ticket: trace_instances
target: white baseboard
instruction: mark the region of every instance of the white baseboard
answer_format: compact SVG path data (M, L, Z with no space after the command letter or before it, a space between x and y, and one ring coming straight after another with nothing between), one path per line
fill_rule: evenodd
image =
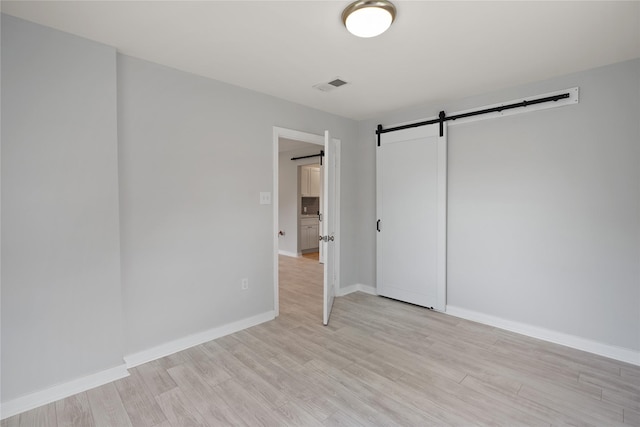
M636 351L629 349L602 343L572 335L505 319L458 307L446 305L446 314L484 324L539 339L581 350L624 362L640 366L640 351Z
M344 288L340 288L337 293L337 296L344 296L354 292L358 292L358 291L373 295L377 295L377 291L375 287L369 285L359 284L354 284Z
M2 403L0 411L1 419L4 419L76 394L111 382L129 376L126 365L122 365L102 371L61 384Z
M127 377L129 373L127 369L186 349L203 343L274 319L276 314L272 311L264 313L195 334L136 353L124 357L125 364L61 384L2 403L0 407L0 419L4 419L41 406L102 385Z
M292 257L296 257L296 258L301 256L301 254L300 253L296 253L282 250L280 250L278 251L279 255L282 255Z
M264 313L214 328L160 345L155 347L125 356L124 358L127 368L131 368L169 355L203 343L237 332L245 329L274 319L275 315L274 311L269 311Z

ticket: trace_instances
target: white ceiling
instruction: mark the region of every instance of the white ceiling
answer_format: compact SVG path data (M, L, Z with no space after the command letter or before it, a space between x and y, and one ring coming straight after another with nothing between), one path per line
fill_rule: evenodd
M264 93L349 118L362 119L402 107L457 99L633 58L640 57L640 1L613 2L573 1L500 1L394 1L398 11L397 19L389 31L376 38L362 39L350 35L341 24L340 13L351 1L237 1L2 1L3 12L116 47L119 52ZM315 84L329 81L336 77L349 81L348 85L327 93L311 88Z

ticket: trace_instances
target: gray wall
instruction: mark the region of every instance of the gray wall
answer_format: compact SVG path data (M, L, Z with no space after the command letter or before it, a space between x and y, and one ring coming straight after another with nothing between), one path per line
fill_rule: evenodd
M298 167L302 165L316 163L318 158L303 159L292 161L292 157L304 156L318 153L321 149L321 145L309 144L309 148L303 148L279 153L279 229L284 231L285 235L279 237L279 250L294 254L298 252L298 221L299 211L298 198L299 194L298 189Z
M446 104L394 112L360 124L362 159L360 166L364 212L375 212L375 186L370 184L375 178L375 152L372 135L378 122L386 125L435 116L440 109L452 112L576 86L580 86L580 103L576 105L453 126L449 130L448 249L448 305L560 332L631 350L640 350L640 59ZM361 279L367 284L375 285L375 217L368 214L362 240Z
M344 166L356 159L357 122L115 53L115 49L41 26L2 15L2 396L3 402L121 364L123 356L273 309L272 206L258 205L259 191L272 191L273 125L320 134L327 128L341 141ZM347 286L357 279L353 234L345 233L342 280ZM356 175L345 167L343 198L348 201L357 185ZM345 230L354 227L357 218L346 208L341 214ZM250 291L240 292L240 278L249 277Z
M273 125L319 134L328 129L343 141L345 164L354 161L350 147L357 139L357 122L324 113L270 97L126 56L118 55L118 105L123 287L126 331L126 353L133 353L204 330L273 310L273 210L271 205L259 205L259 192L272 191L273 149ZM342 283L352 284L356 273L343 259ZM355 225L355 217L346 209L341 212L345 230ZM344 173L346 185L352 187L356 177L347 169ZM240 280L249 277L249 291L241 291ZM343 197L351 197L347 189Z
M123 364L122 307L120 280L116 114L116 49L2 15L2 238L2 399L7 400L59 383Z

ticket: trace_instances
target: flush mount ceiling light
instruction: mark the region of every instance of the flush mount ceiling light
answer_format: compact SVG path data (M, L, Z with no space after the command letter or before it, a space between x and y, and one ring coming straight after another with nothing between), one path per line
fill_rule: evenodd
M346 7L342 14L342 20L348 31L357 36L365 38L374 37L380 35L388 29L394 20L396 15L396 10L394 5L388 1L384 0L377 1L369 0L358 0Z

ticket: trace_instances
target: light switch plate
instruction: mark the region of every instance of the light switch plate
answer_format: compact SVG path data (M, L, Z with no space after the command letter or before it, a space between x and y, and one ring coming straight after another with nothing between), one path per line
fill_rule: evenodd
M260 192L260 204L267 205L271 204L271 193L269 192Z

